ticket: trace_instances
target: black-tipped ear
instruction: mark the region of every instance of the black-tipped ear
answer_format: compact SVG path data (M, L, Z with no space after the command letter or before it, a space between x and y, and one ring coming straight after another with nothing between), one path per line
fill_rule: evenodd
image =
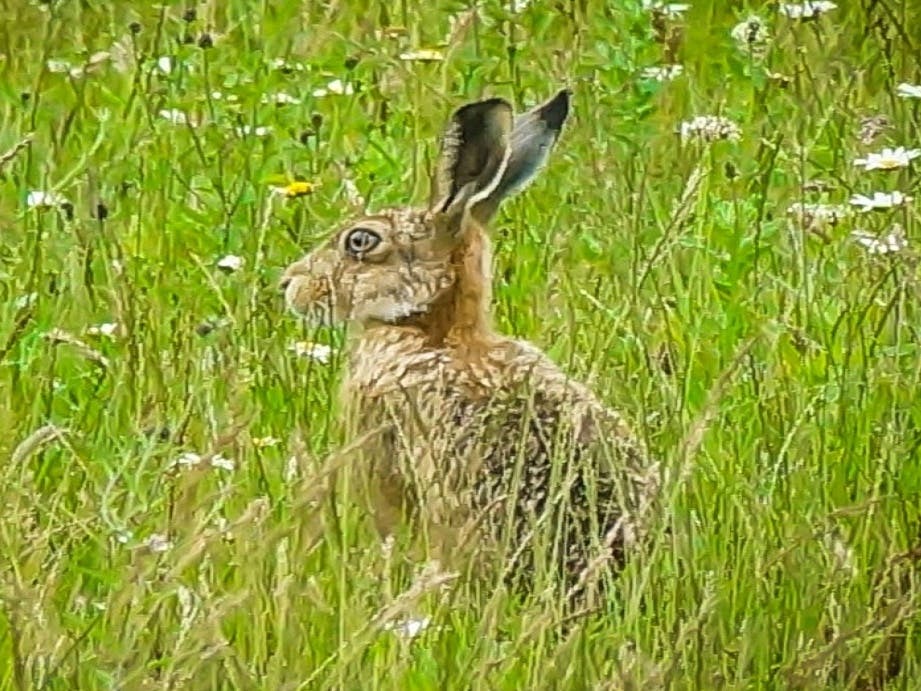
M568 89L563 89L547 102L516 118L510 137L511 154L503 175L498 183L484 199L477 204L474 215L481 223L488 221L496 211L503 200L518 192L534 179L547 160L550 152L558 139L570 111L570 103L572 92Z
M500 98L491 98L462 106L454 113L443 137L436 203L438 212L463 214L469 207L490 194L501 179L509 159L509 137L513 124L513 109L508 102Z

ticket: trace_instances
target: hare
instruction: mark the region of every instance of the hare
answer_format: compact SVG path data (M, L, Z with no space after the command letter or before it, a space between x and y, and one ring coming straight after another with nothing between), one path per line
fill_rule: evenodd
M517 583L527 581L543 563L570 588L579 587L604 563L621 563L626 551L642 537L658 488L657 469L621 415L605 406L586 386L570 378L534 345L496 333L490 324L491 254L485 227L502 201L524 187L544 165L569 113L570 92L564 89L546 103L516 118L509 102L497 97L470 103L455 111L443 138L436 194L427 208L393 208L348 221L325 242L285 269L280 284L288 307L315 324L351 324L347 373L342 389L345 418L354 436L380 430L351 465L365 477L376 527L386 535L406 520L429 538L442 559L460 556L469 545L481 566L497 566Z

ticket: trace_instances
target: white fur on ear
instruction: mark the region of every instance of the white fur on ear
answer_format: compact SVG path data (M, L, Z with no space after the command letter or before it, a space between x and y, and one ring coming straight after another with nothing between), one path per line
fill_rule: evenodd
M511 159L512 151L511 147L506 144L501 161L492 179L487 185L471 195L467 201L464 208L465 213L479 202L490 197L501 183L506 172Z

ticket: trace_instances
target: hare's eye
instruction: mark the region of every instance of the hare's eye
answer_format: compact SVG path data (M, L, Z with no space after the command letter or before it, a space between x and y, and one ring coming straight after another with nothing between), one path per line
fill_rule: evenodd
M346 250L353 256L360 256L374 249L381 241L381 237L376 232L363 228L357 228L349 232L346 238L345 243Z

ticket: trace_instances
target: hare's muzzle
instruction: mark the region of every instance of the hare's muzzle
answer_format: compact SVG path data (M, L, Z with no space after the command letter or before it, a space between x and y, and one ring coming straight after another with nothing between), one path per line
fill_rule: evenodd
M333 300L331 268L322 256L309 256L288 266L279 279L278 287L283 293L287 307L295 313L311 321L324 324L329 322L333 312Z

